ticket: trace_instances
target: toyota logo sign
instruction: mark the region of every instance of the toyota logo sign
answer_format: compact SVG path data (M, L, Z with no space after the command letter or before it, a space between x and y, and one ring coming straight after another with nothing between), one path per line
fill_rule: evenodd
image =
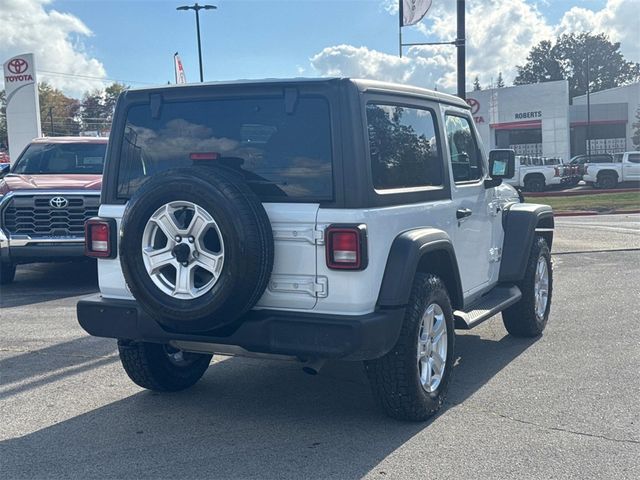
M10 72L17 75L25 72L28 68L28 63L24 59L20 58L15 58L8 63L7 67Z
M59 209L64 208L68 206L68 201L66 198L58 196L51 199L49 203L51 207L53 207Z
M469 106L471 107L471 111L472 115L474 115L478 112L480 108L480 104L476 99L472 98L468 98L466 101Z

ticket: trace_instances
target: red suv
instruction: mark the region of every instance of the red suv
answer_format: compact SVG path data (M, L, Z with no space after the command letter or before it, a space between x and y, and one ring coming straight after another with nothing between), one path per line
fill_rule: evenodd
M16 265L25 263L65 261L82 258L84 254L84 221L98 213L103 168L107 142L107 138L83 137L53 137L34 139L17 159L8 173L0 181L0 283L4 284L12 282L15 276Z

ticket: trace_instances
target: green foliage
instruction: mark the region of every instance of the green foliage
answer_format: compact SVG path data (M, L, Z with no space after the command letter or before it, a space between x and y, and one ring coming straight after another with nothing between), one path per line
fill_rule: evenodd
M549 41L543 41L533 47L529 54L525 65L517 66L518 74L514 81L514 85L520 85L567 79L569 83L570 98L585 94L587 90L587 62L589 66L589 85L592 92L603 90L631 83L640 79L640 64L625 60L621 52L619 42L612 43L605 34L572 33L563 35L557 38L554 45Z
M57 136L78 135L81 129L79 114L81 105L79 101L68 97L61 91L51 86L46 81L38 84L41 126L43 134L50 136Z
M85 131L104 131L110 129L113 114L118 96L127 88L124 84L113 83L104 90L95 90L85 93L82 102L82 113L81 115L83 127Z
M482 90L482 88L480 84L478 76L476 76L473 83L473 91L478 91Z
M496 86L497 88L501 88L505 87L505 84L503 79L502 72L499 72L497 79L497 83Z

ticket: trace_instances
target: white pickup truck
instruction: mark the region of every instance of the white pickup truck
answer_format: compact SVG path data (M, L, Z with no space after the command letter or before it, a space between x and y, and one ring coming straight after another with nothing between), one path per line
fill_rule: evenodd
M512 179L505 179L505 182L510 184L515 187L521 187L524 191L533 192L541 192L553 186L565 185L570 186L572 177L565 174L565 170L560 159L552 159L544 157L520 156L516 156L515 167L515 173Z
M583 179L587 184L592 185L596 188L605 189L615 188L619 183L628 182L636 182L640 181L640 151L627 152L614 154L612 163L587 163L585 167Z

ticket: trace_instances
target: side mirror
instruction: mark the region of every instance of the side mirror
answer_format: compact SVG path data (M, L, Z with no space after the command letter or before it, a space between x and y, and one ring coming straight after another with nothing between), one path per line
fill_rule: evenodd
M497 149L489 151L489 165L490 175L492 179L508 179L513 178L515 171L515 151L508 149Z

